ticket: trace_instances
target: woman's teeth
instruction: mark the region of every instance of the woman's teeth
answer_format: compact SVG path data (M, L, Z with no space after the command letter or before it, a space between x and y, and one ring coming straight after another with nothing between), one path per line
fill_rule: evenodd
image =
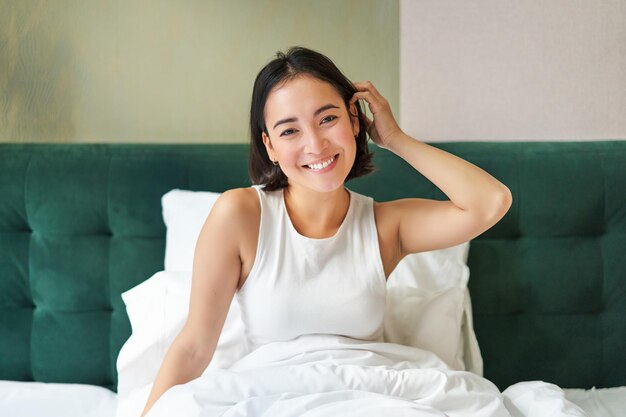
M334 156L321 163L317 164L306 165L310 168L315 170L319 170L324 168L331 164L334 160L335 158Z

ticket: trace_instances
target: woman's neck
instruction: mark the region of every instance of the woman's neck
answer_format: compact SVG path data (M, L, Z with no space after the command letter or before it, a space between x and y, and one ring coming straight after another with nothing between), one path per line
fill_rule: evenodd
M287 212L295 229L302 235L313 238L324 238L333 236L341 225L347 213L350 203L350 196L348 190L343 186L332 192L318 192L290 185L284 188L284 200Z

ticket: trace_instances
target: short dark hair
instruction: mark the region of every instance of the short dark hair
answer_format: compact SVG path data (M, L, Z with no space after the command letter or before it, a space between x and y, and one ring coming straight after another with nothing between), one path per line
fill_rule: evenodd
M286 53L277 52L276 57L261 69L255 80L252 97L250 115L249 175L253 184L265 184L264 190L273 191L287 186L287 178L279 166L275 166L270 160L263 142L262 132L269 136L265 121L264 109L269 94L276 85L290 80L300 75L308 75L331 84L343 99L350 114L349 101L357 91L352 83L335 65L329 58L318 52L302 47L291 47ZM359 125L359 132L356 138L356 154L355 161L345 181L374 172L372 160L373 154L368 150L365 117L358 102L356 102L357 114Z

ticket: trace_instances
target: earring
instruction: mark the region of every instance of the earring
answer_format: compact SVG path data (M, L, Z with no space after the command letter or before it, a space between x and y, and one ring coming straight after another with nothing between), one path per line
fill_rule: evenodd
M274 166L278 166L279 164L277 160L276 161L272 160L272 162Z

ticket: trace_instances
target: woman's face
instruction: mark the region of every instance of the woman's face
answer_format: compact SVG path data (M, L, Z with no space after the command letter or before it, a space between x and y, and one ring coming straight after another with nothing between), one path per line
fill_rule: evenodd
M350 115L342 98L331 84L310 76L302 75L277 86L270 92L265 105L265 121L269 137L263 133L263 141L271 159L279 162L280 167L287 177L290 186L299 185L320 192L333 191L342 186L354 163L356 154L356 142L355 137L359 130L358 119ZM351 113L356 115L356 108L352 105Z

